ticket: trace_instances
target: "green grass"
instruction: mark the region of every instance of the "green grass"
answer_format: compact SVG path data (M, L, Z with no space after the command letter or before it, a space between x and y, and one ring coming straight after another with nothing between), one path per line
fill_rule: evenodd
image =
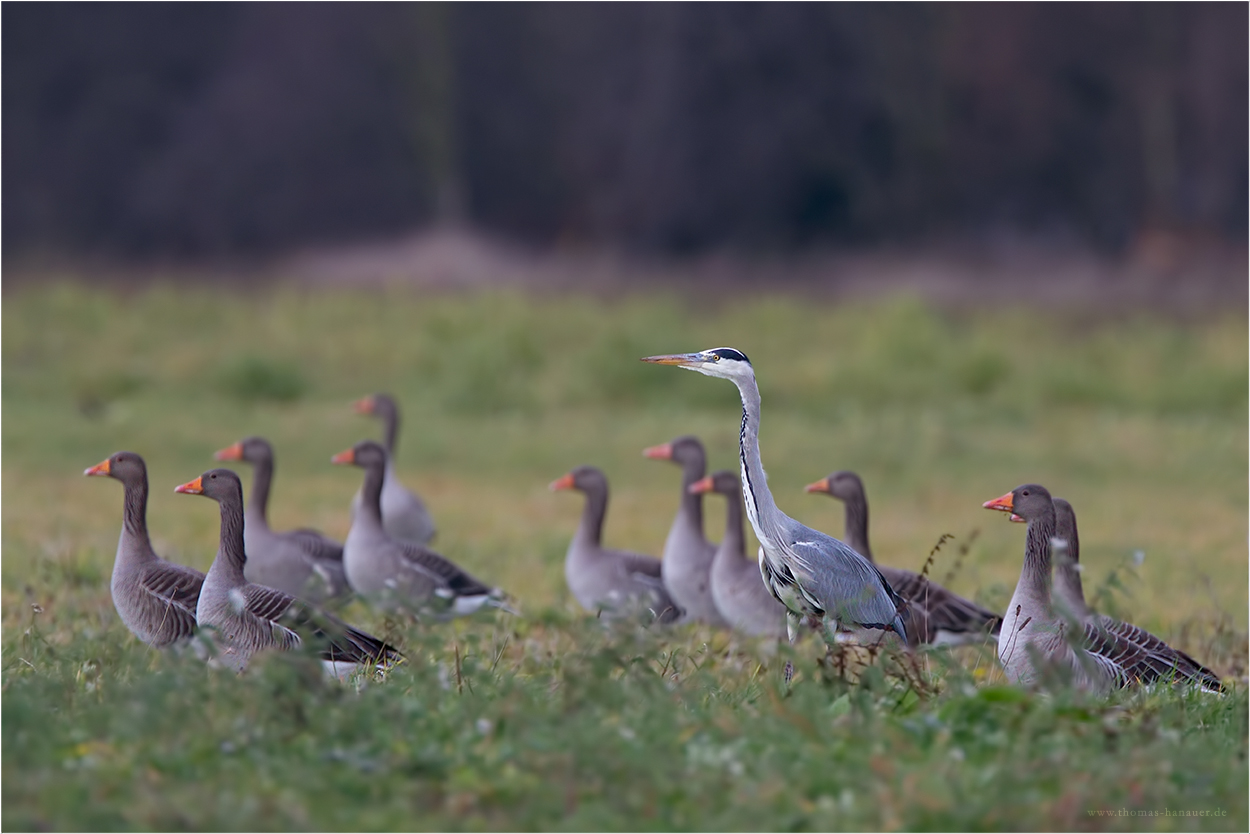
M701 630L606 632L576 612L563 584L562 560L581 502L545 485L578 463L600 464L612 480L607 542L658 554L676 504L677 470L641 457L642 448L688 432L703 436L714 468L735 466L739 406L731 384L636 361L643 355L732 344L752 356L763 391L762 449L775 495L789 514L837 535L841 506L802 492L802 485L841 467L861 472L870 494L873 546L882 561L918 569L943 532L957 536L936 555L933 574L987 605L1004 608L1020 568L1023 530L979 506L1022 482L1039 481L1076 506L1089 593L1106 588L1106 606L1173 641L1236 680L1246 674L1247 328L1243 313L1184 324L1148 315L1093 321L1015 309L943 314L909 299L847 305L758 298L712 308L672 296L553 299L503 292L460 295L279 289L252 294L165 288L104 292L66 283L7 292L3 312L3 825L7 828L623 829L1036 828L1221 830L1247 827L1246 689L1223 699L1170 693L1040 697L1004 686L990 652L934 656L907 678L886 661L839 675L810 642L797 648L798 685L783 692L776 659L757 646ZM439 549L517 597L526 615L427 627L388 621L356 602L346 616L401 643L413 662L360 691L321 682L300 658L271 658L241 679L138 645L115 618L107 588L119 522L121 487L80 473L123 447L146 456L153 486L148 520L160 553L204 569L215 551L217 514L209 504L171 491L213 465L212 452L250 433L270 437L278 457L270 521L278 527L313 525L343 537L359 473L329 465L329 457L379 428L351 411L352 400L377 389L395 393L404 408L398 471L428 502L440 526ZM1094 810L1227 810L1227 817L1089 816ZM707 530L719 539L724 510L711 503Z

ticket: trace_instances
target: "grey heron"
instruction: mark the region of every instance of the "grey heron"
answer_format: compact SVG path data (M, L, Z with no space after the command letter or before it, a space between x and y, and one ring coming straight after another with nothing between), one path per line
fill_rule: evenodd
M892 630L906 641L907 633L903 618L906 606L877 567L841 541L802 524L782 512L775 503L764 472L759 449L760 396L754 370L746 355L732 347L721 347L699 352L645 357L643 362L670 365L733 381L740 394L743 410L740 431L740 468L745 510L760 543L759 566L765 583L773 595L786 606L788 632L793 643L805 618L814 618L822 623L827 641L832 642L838 627Z
M306 528L283 532L271 530L267 517L267 505L274 468L273 446L264 438L253 435L215 453L214 457L221 461L243 461L253 465L255 475L245 509L245 546L248 557L245 572L249 581L282 590L314 602L351 594L343 566L343 546L315 530Z
M1052 549L1059 540L1055 504L1048 490L1037 484L1026 484L983 504L985 508L1004 512L1027 524L1023 569L1004 619L998 646L999 657L1009 680L1022 685L1044 684L1055 671L1074 686L1100 693L1141 683L1184 683L1218 690L1220 681L1187 666L1177 652L1159 641L1157 646L1150 646L1128 639L1095 619L1072 619L1057 611L1052 598Z
M881 571L894 589L909 602L908 631L913 645L955 645L997 639L1002 617L955 593L925 576L908 570L879 565ZM875 563L868 539L868 504L862 481L856 473L844 470L836 472L805 487L807 493L825 493L845 503L844 539L858 553Z

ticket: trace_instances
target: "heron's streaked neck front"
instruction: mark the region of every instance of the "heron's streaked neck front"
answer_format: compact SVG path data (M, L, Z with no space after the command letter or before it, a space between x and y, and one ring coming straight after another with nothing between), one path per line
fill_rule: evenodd
M779 527L785 517L777 507L769 488L759 452L760 393L753 375L744 380L734 379L740 392L743 408L743 414L740 435L740 457L744 503L747 516L761 543L768 549L777 549Z

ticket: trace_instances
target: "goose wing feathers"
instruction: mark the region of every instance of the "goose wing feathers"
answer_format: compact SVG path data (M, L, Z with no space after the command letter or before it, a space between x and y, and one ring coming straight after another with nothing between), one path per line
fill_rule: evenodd
M896 592L906 600L916 614L922 609L926 625L924 630L916 636L922 641L932 641L938 631L945 631L955 635L974 634L988 634L997 636L1001 626L1001 617L919 574L906 570L883 568L882 572Z
M409 570L421 573L433 580L435 585L450 588L459 596L491 595L494 590L477 579L450 560L433 551L421 546L395 540L393 544L397 547L402 557L402 565Z
M170 629L169 639L174 640L192 636L196 626L196 612L200 593L205 576L198 571L160 559L146 568L139 577L138 586L143 598L152 607L158 609L157 621L162 623L162 633Z
M343 545L336 541L311 528L299 528L283 534L296 544L309 556L315 560L342 562L344 549Z

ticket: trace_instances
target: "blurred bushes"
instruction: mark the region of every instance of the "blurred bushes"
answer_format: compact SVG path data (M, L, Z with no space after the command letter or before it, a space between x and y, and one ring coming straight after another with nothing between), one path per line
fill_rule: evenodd
M1244 241L1247 222L1247 7L1243 4L844 4L493 5L489 4L12 4L3 11L4 243L7 254L46 251L134 256L251 253L399 233L439 219L461 221L535 242L611 244L648 252L683 253L712 249L786 250L834 242L879 242L1022 230L1117 250L1150 229L1206 230Z

